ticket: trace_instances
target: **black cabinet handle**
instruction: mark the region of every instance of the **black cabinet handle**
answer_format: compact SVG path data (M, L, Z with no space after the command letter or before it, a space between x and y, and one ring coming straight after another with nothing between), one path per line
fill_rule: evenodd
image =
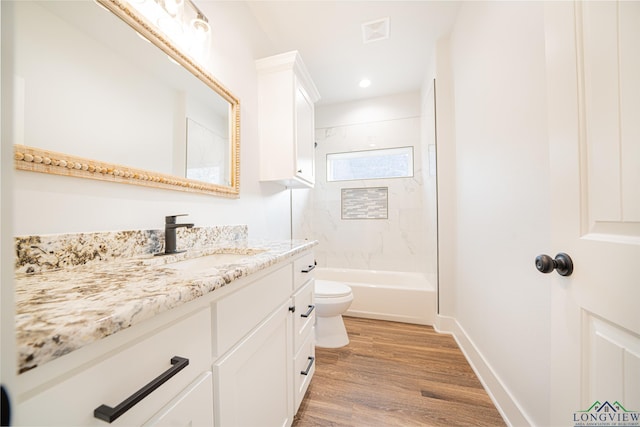
M312 313L315 308L315 305L308 305L308 311L302 314L301 313L301 317L305 318L309 317L311 313Z
M314 269L315 269L316 266L314 265L309 265L309 266L301 270L302 273L308 273Z
M301 375L308 375L315 360L315 357L311 356L308 357L309 363L306 369L306 370L300 372Z
M163 384L189 364L189 360L175 355L171 360L172 367L167 370L136 392L122 402L114 408L108 406L103 404L94 410L94 417L110 423L117 419Z

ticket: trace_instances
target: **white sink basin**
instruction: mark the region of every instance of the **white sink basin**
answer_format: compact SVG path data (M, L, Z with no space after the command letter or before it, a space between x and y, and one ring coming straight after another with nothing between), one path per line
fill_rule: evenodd
M200 270L217 267L224 265L232 264L244 259L248 258L256 254L255 251L250 254L220 253L171 263L165 265L162 267L178 270Z

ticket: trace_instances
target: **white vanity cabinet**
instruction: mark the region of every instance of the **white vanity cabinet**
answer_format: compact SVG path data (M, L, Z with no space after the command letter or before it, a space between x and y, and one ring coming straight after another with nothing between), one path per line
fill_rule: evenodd
M188 425L193 427L290 426L315 369L313 330L315 315L313 307L313 252L306 251L290 259L236 280L217 290L38 367L21 375L23 382L16 408L15 426L107 426L110 422L94 417L94 410L104 405L116 409L131 396L169 371L177 370L169 378L110 423L115 426L165 426Z
M300 187L313 187L315 180L314 144L315 146L314 104L321 98L298 52L293 51L256 61L259 78L258 98L259 108L260 179L264 181L274 181L291 188Z

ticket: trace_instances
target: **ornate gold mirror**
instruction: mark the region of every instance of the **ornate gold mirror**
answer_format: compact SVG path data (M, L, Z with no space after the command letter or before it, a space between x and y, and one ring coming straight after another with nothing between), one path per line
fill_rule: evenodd
M240 108L238 99L197 63L184 48L180 48L144 16L124 0L68 1L15 2L14 38L15 82L15 165L17 169L231 197L239 197L240 152L239 148Z

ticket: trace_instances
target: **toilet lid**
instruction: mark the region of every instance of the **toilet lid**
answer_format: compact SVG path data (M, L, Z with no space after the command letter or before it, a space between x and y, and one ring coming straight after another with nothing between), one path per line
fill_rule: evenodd
M315 295L318 297L340 297L349 295L351 292L351 288L345 284L339 282L331 281L319 280L315 280Z

